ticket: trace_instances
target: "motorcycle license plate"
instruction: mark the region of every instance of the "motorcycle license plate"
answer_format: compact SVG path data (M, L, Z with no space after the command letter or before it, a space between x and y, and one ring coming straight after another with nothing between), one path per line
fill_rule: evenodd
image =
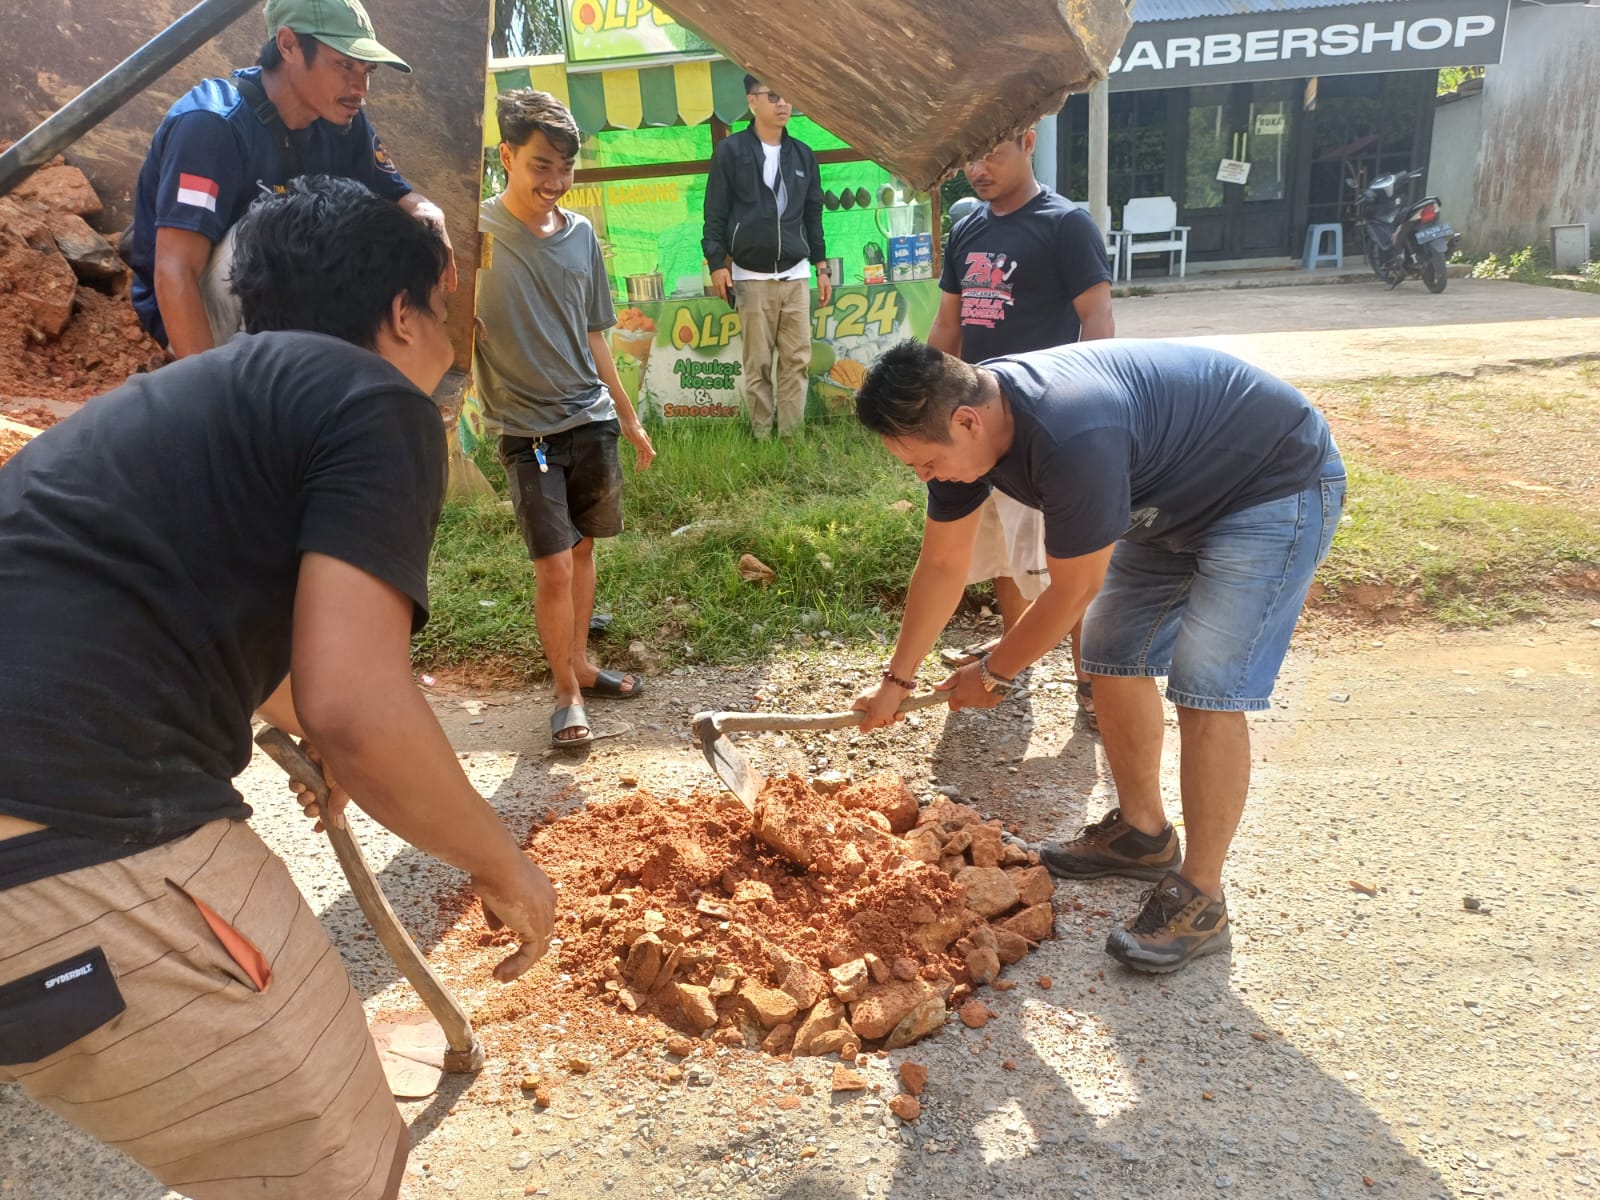
M1425 244L1454 234L1454 230L1447 224L1439 223L1419 229L1414 237L1418 244Z

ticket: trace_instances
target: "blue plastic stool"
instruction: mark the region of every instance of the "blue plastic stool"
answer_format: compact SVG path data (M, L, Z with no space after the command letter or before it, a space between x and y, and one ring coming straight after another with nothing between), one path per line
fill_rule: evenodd
M1342 265L1342 224L1314 224L1307 227L1301 266L1307 270L1314 270L1321 263L1328 262L1337 269ZM1322 248L1324 235L1332 235L1332 253L1325 253Z

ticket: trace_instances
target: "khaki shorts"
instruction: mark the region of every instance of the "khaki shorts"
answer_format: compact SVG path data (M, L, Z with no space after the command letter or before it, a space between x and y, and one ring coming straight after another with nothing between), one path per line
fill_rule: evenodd
M1034 601L1049 584L1042 513L1026 506L997 490L993 490L980 511L980 523L974 546L973 558L967 581L969 585L1000 577L1012 577L1025 601Z
M16 1081L30 1098L139 1162L164 1184L195 1199L366 1200L383 1196L397 1177L407 1136L368 1033L364 1013L337 953L280 861L244 823L217 820L182 839L121 859L0 891L0 1083Z

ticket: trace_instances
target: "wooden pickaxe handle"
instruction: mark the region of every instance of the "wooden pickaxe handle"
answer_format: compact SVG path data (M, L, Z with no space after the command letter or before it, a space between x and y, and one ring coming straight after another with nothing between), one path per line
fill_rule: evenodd
M432 971L389 904L350 829L336 825L324 815L323 826L352 891L378 939L443 1030L447 1045L443 1069L453 1073L473 1073L484 1066L484 1053L467 1016L457 1000ZM256 733L255 743L287 772L290 778L311 791L327 813L328 791L322 771L292 737L269 724Z
M817 714L755 713L743 712L721 712L705 714L720 733L763 731L819 731L860 726L865 714L857 709L844 712ZM935 691L907 697L896 710L900 715L938 704L948 703L949 691ZM701 717L694 719L698 726Z

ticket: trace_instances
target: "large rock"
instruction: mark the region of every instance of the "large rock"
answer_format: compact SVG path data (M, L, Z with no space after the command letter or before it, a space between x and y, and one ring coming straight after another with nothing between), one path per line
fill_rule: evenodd
M913 831L905 839L908 854L915 860L929 864L938 864L943 856L941 845L932 828L924 827Z
M707 988L685 983L677 983L674 990L686 1024L697 1034L701 1034L715 1026L717 1021L717 1011Z
M1053 898L1055 890L1054 880L1043 865L1014 871L1012 877L1016 885L1020 903L1027 906L1050 902Z
M1048 902L1033 905L1003 922L1001 928L1035 943L1053 936L1054 916L1053 906Z
M801 1055L821 1053L811 1048L818 1037L840 1028L846 1014L846 1006L831 997L823 997L813 1006L796 1031L793 1044L795 1053Z
M972 840L969 855L973 865L979 867L999 867L1004 860L1004 845L1000 830L992 826L978 825L968 827Z
M847 1027L843 1026L818 1034L807 1042L804 1051L796 1047L794 1051L795 1055L823 1056L834 1053L842 1053L847 1046L852 1045L859 1047L859 1042L855 1034Z
M995 949L974 946L965 956L965 962L974 985L980 986L989 984L998 976L1001 965Z
M1031 948L1030 940L1009 929L999 928L992 931L995 943L994 950L1000 962L1005 965L1012 965L1022 960Z
M771 1030L779 1025L792 1022L798 1013L799 1007L794 998L781 990L763 986L747 978L736 994L736 999L742 1009L766 1030Z
M896 1024L885 1040L885 1049L893 1050L905 1047L936 1031L943 1026L947 1018L944 998L935 993L920 1003Z
M829 982L822 974L799 960L790 958L782 963L780 989L794 998L800 1009L809 1009L830 990Z
M55 211L71 213L86 217L98 214L102 208L101 200L82 171L73 166L57 165L40 169L14 188L12 194L21 199L33 200Z
M91 282L115 279L123 274L125 265L114 247L80 217L72 213L55 213L50 216L50 230L56 246L80 279Z
M929 922L919 925L911 934L910 941L927 955L943 954L977 919L972 912L964 908L950 910Z
M623 970L624 976L632 987L641 992L650 992L657 983L668 956L668 952L659 936L654 933L646 933L639 937L630 947Z
M1019 903L1019 897L1017 885L1005 871L996 867L974 867L963 869L955 878L955 884L967 908L986 918L996 917L1009 911Z
M916 979L908 982L897 982L884 985L874 985L865 997L850 1007L850 1024L855 1033L865 1041L885 1037L909 1014L929 998L942 1002L935 991L924 981Z

